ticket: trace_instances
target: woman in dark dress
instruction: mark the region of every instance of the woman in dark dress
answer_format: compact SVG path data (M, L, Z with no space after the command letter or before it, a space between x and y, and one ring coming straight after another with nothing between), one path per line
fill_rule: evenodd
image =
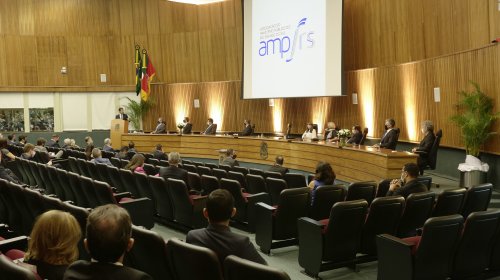
M352 129L352 134L351 138L346 143L353 144L359 145L362 139L363 135L361 129L362 128L358 125L354 125Z

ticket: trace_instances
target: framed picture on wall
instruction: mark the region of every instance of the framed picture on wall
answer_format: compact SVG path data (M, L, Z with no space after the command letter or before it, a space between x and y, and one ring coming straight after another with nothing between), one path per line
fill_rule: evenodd
M29 112L30 130L33 131L50 131L48 132L54 131L54 108L35 108L31 109L30 107Z
M11 109L0 109L0 131L5 132L23 132L24 130L24 109L20 108L15 108Z

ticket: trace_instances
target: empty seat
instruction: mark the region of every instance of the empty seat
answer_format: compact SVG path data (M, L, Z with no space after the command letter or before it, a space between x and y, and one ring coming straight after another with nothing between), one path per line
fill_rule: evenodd
M227 178L227 171L223 169L214 168L213 170L212 168L212 175L218 178L219 180L223 178Z
M149 175L155 175L159 173L159 168L158 168L155 166L151 164L144 164L143 168L146 174Z
M203 175L207 175L212 176L212 171L209 167L203 166L197 166L198 172L198 173L200 176Z
M378 279L390 280L411 279L447 279L450 272L450 265L452 261L454 252L462 229L463 217L459 215L450 215L452 216L435 217L428 219L424 225L421 237L402 239L387 234L377 235L378 265Z
M467 190L466 196L462 210L462 214L464 218L467 218L470 213L478 211L484 211L488 208L490 201L493 187L491 183L482 184L477 186L473 186Z
M405 208L399 224L398 231L398 237L406 237L416 235L416 230L424 225L425 221L430 217L434 203L435 197L435 193L431 192L424 192L420 193L416 193L410 194L406 200Z
M119 173L121 180L121 182L127 192L129 192L136 198L140 198L141 194L138 189L134 175L130 170L121 169L120 168Z
M249 170L249 174L258 175L262 176L263 178L264 176L265 175L263 170L254 168L250 168Z
M282 179L279 179L271 177L267 177L266 180L267 191L271 197L271 201L272 205L276 205L279 203L280 195L283 190L287 188L286 182Z
M249 193L255 194L253 193L267 192L266 184L264 179L262 176L258 175L250 174L248 174L245 176L247 184L246 191Z
M160 160L159 160L155 158L150 158L146 159L146 161L147 163L152 165L154 166L158 166L160 164Z
M202 192L201 182L201 178L199 174L188 172L188 178L187 182L188 188L190 191L193 190L198 192Z
M119 168L115 167L109 167L108 165L108 172L110 176L112 183L109 185L117 189L118 192L128 192L127 188L126 188L121 179Z
M297 236L297 219L301 217L306 217L308 213L308 208L310 192L309 188L284 189L280 195L279 202L276 207L263 203L257 203L256 210L255 230L256 232L255 239L262 252L269 254L271 249L295 245L298 243Z
M319 221L303 217L298 220L299 244L299 265L304 268L307 275L317 278L319 272L345 266L354 266L356 259L356 253L358 249L362 226L363 226L368 205L366 201L361 200L355 201L346 201L336 203L332 208L330 214L329 219Z
M86 163L88 170L90 174L90 178L94 179L95 180L99 180L103 181L105 180L101 178L100 174L97 169L96 164L96 163L88 161Z
M346 190L342 186L336 185L323 185L325 186L320 186L316 189L314 203L310 207L308 216L313 219L318 220L327 219L330 215L331 209L335 203L345 200Z
M295 173L286 173L285 175L284 173L283 179L286 181L288 189L289 188L298 188L307 187L307 185L305 177L303 174Z
M205 163L205 166L210 168L211 169L218 168L219 166L218 164L210 163L206 162L208 163Z
M269 171L265 171L264 173L264 177L266 178L270 178L283 179L283 177L281 173Z
M206 202L206 196L193 195L189 195L187 187L184 181L169 178L167 182L170 192L173 204L174 214L175 221L187 227L194 228L201 228L206 226L207 222L202 212L205 206Z
M108 165L104 164L97 163L96 166L97 172L99 173L100 181L102 181L107 183L110 185L114 185L110 175L108 171Z
M233 166L232 169L232 171L242 173L243 175L247 175L249 172L248 168L240 166Z
M198 169L197 166L189 164L184 164L183 166L183 170L184 169L189 172L196 173L198 173Z
M219 169L222 169L226 171L227 172L232 171L232 167L228 165L219 165Z
M201 175L201 187L203 191L203 194L209 195L212 191L217 189L220 188L219 180L216 177L212 176L203 175L202 177Z
M113 157L109 159L111 160L110 161L114 167L115 166L117 168L121 168L121 162L119 158Z
M156 211L157 207L157 202L152 190L152 188L150 185L146 174L138 173L134 173L134 176L136 180L136 185L141 197L146 197L151 199L153 203L154 209L154 211L150 214L154 215L158 212Z
M97 196L93 181L92 179L85 177L80 176L79 178L81 186L86 197L86 201L88 202L88 207L93 208L94 208L101 205L101 204Z
M148 176L149 183L151 187L156 200L156 207L159 217L168 221L174 221L174 212L173 205L169 189L166 182L163 177L152 176Z
M242 173L233 171L229 171L227 175L227 179L235 180L239 182L242 188L246 188L246 182L245 175Z
M376 193L376 197L385 197L390 187L390 182L394 179L384 179L378 183L378 185Z
M432 213L433 217L439 216L443 216L455 214L460 214L465 197L466 192L466 188L458 188L460 189L445 190L440 194L438 195L437 200Z
M81 184L81 179L80 181L81 176L77 174L72 172L68 172L66 176L70 177L69 178L69 186L73 191L75 198L74 203L79 206L82 207L86 208L90 208L90 204L85 193L84 188Z
M428 190L430 190L432 185L432 177L428 176L419 176L418 178L417 176L417 181L421 183L426 186Z
M346 201L363 199L367 201L369 205L370 205L376 194L377 183L375 182L354 182L356 183L351 183L347 188L347 190Z
M238 257L233 255L230 255L224 260L225 280L252 280L256 279L263 280L291 280L287 273L282 270L250 261Z

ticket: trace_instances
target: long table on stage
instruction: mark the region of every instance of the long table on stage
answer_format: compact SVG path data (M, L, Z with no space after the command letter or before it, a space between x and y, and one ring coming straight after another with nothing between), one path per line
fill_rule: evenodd
M316 164L320 161L325 161L331 164L339 180L351 182L373 180L377 181L388 178L400 178L402 166L406 163L412 162L416 163L418 155L408 152L373 148L368 146L348 147L340 148L336 143L292 141L274 138L268 138L221 136L158 134L122 134L121 139L121 145L128 145L128 141L133 141L137 151L149 153L153 151L156 144L161 143L165 152L176 151L183 157L213 159L219 159L219 150L231 148L236 151L238 161L270 165L274 163L274 159L278 155L284 156L285 161L284 165L289 168L314 173Z

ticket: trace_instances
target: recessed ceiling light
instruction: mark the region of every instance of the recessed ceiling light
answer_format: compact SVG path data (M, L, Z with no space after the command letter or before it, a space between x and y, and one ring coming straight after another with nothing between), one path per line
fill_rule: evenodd
M199 5L215 3L220 2L222 2L226 0L170 0L168 1L175 2L190 4Z

